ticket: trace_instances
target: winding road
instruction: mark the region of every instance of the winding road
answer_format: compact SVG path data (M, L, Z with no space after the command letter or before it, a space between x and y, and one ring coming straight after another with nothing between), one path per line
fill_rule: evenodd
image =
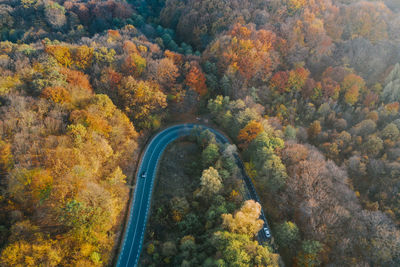
M117 263L117 267L130 267L137 266L142 246L150 204L154 182L156 175L158 163L166 146L170 143L181 137L190 135L192 131L195 127L200 127L204 130L208 130L215 134L217 142L222 143L229 143L229 141L223 134L216 130L209 127L197 124L180 124L168 128L160 132L152 138L145 150L137 173L136 185L133 195L133 200L131 204L128 224L126 227L122 245ZM247 199L253 199L258 202L260 202L250 178L246 175L243 164L238 155L235 155L236 161L241 170L242 176L247 188ZM266 242L268 238L263 230L260 230L258 237L261 242ZM262 210L260 218L264 220L264 227L269 228L267 221ZM146 177L141 176L146 172Z

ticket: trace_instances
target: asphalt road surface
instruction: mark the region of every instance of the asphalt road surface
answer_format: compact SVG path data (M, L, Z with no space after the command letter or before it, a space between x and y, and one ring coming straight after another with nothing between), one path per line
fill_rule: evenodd
M204 130L208 129L215 134L217 142L222 143L229 143L229 140L221 133L209 127L197 124L180 124L168 128L160 132L154 136L146 148L144 153L137 173L136 184L133 197L133 201L131 204L128 224L125 230L122 246L118 258L117 267L130 267L137 266L142 248L142 246L150 204L154 182L157 170L158 163L164 150L168 144L181 137L189 135L195 127L200 127ZM236 162L240 168L247 190L248 195L247 198L260 202L250 178L246 175L243 164L238 155L236 155ZM263 230L260 230L258 237L261 242L267 242L268 238ZM264 220L264 227L270 228L262 211L260 218ZM147 177L142 177L143 173Z

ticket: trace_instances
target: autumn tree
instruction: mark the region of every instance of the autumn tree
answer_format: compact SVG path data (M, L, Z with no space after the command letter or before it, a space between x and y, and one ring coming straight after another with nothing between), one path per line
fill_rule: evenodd
M383 3L373 2L360 2L347 6L341 13L342 19L344 20L343 24L345 25L343 35L342 35L344 39L354 39L359 37L363 37L373 42L377 42L383 39L386 39L388 35L388 15L390 11Z
M248 236L243 234L232 233L227 231L216 232L213 237L212 242L218 251L218 257L222 259L216 263L220 265L237 266L271 266L275 267L279 266L279 255L272 252L270 248L261 245Z
M317 121L319 120L315 121L311 124L310 125L307 131L309 139L312 140L316 138L318 136L322 129L319 121Z
M339 83L338 83L329 77L322 79L322 84L323 94L326 100L331 98L336 100L337 99L338 99L340 91L340 87Z
M121 107L124 107L125 112L136 122L141 123L143 128L145 125L147 128L145 121L149 122L149 119L151 119L150 114L159 110L167 106L166 98L165 94L161 91L156 84L150 82L140 81L135 80L132 76L128 76L121 81L121 85L118 89L118 99Z
M280 72L276 72L271 78L269 82L270 87L275 90L276 90L281 93L290 91L288 83L289 75L286 71L278 71Z
M42 92L41 96L44 98L45 98L54 102L55 103L61 103L70 102L71 100L71 96L69 92L63 87L46 87Z
M299 67L295 69L290 71L289 74L288 80L287 82L289 87L292 91L297 92L301 90L305 84L307 79L310 74L310 72L306 69L302 67Z
M85 45L83 46L79 46L72 49L72 58L74 62L74 65L80 69L85 70L89 67L92 63L94 52L94 48Z
M45 200L50 196L52 190L53 178L47 170L39 169L34 169L30 170L21 168L15 170L10 174L10 178L8 181L8 190L12 197L23 206L28 210L32 208L36 205ZM24 199L30 200L24 203Z
M65 67L69 67L72 65L73 61L69 47L61 45L47 45L49 46L45 46L45 52L52 56L56 59L59 64Z
M60 73L64 75L69 86L76 87L80 89L85 89L79 93L83 96L79 96L82 97L90 95L93 91L92 87L90 83L88 75L87 75L80 71L68 69L63 67L60 71Z
M280 93L295 93L300 91L305 85L310 73L309 71L302 67L299 67L289 71L280 71L275 73L271 78L269 82L271 88L276 91Z
M246 26L236 23L229 32L219 38L205 51L204 55L205 59L215 62L220 73L225 75L225 80L229 77L233 80L237 80L242 82L259 81L267 81L271 74L271 72L276 66L278 59L275 54L274 47L277 37L272 31L262 29L257 31L251 26ZM231 94L236 95L239 88L230 88Z
M251 237L256 235L261 229L264 223L259 217L261 213L261 205L253 200L247 200L243 205L240 210L235 213L234 215L230 214L222 214L223 221L223 225L231 232L239 234L243 234Z
M167 88L173 85L179 75L179 71L175 64L174 65L174 61L168 58L162 58L158 63L156 73L158 82L165 88Z
M342 90L345 94L343 95L345 103L352 105L354 105L358 100L360 94L365 88L365 83L362 77L359 76L354 74L348 74L344 79L342 82L341 86Z
M238 137L239 142L244 143L245 145L249 144L252 140L256 138L259 133L263 131L263 127L262 126L259 122L252 120L241 130L240 131Z
M201 67L194 65L196 64L192 64L192 66L189 71L189 72L186 76L185 81L187 85L195 91L201 96L203 96L208 93L207 92L206 79L204 74L200 68Z
M305 0L287 0L286 2L289 12L293 14L294 13L303 8L304 8L307 3L307 1Z
M381 134L382 138L387 139L394 141L396 141L398 138L400 133L398 127L393 123L389 123L391 124L386 125L384 129L382 130Z
M13 164L11 149L11 144L8 143L1 140L0 141L0 177L3 177L10 171Z
M212 196L217 193L222 189L222 181L217 170L212 167L207 168L209 169L204 170L200 179L200 195L205 196Z
M36 233L34 238L30 241L24 240L20 240L13 242L2 251L0 258L0 263L4 266L28 266L32 267L40 265L56 266L61 263L62 259L63 253L60 247L56 241L50 239L44 238L42 234ZM28 224L31 222L25 222L22 222ZM22 227L21 223L18 224ZM33 232L30 233L33 235Z
M377 156L383 149L383 142L381 138L374 136L369 136L369 137L363 146L362 149L365 153L371 156Z
M132 75L136 77L139 77L145 69L146 67L146 59L144 58L139 54L134 52L131 52L127 54L123 60L121 68L128 75Z
M248 200L243 205L234 215L230 214L222 214L224 228L225 227L226 231L219 231L214 234L212 241L213 245L217 248L219 256L223 259L224 264L241 266L246 265L256 266L260 265L265 266L278 266L278 255L272 253L268 247L260 245L254 238L263 225L263 221L259 218L261 210L260 204L252 200Z

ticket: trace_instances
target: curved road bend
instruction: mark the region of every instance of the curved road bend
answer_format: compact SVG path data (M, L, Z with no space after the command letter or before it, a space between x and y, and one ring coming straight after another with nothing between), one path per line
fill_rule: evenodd
M229 143L229 140L221 133L209 127L197 124L180 124L168 128L160 132L154 136L146 148L137 173L135 191L134 189L133 201L130 208L129 221L126 227L123 240L122 247L118 256L117 267L130 267L137 266L141 250L146 227L148 212L150 208L150 204L154 182L157 170L157 166L163 152L167 145L172 142L181 137L189 135L195 127L200 127L204 130L208 129L215 134L217 142L222 143ZM250 179L246 174L244 169L243 164L238 155L235 155L236 161L241 171L248 193L248 198L260 202L254 187ZM261 230L258 237L263 242L268 240L263 230ZM268 227L267 221L262 211L260 218L264 220L264 227ZM146 177L142 179L141 175L146 172Z

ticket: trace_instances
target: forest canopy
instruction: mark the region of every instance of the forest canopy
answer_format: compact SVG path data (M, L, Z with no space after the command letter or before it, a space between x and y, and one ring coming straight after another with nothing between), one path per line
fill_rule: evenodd
M236 146L220 147L207 131L192 140L198 148L198 154L184 171L194 184L189 198L175 198L164 205L167 214L155 212L150 222L185 234L173 240L156 234L146 248L144 262L174 266L252 266L279 265L280 260L288 266L400 266L400 115L400 3L394 0L375 1L323 0L231 0L159 0L155 1L129 0L3 0L0 7L0 266L110 266L116 257L131 189L135 184L134 174L139 155L151 135L169 124L202 120L227 134ZM260 197L260 203L246 201L240 186L232 182L237 178L237 167L231 159L237 149ZM259 244L255 234L261 226L255 213L250 213L249 204L254 212L262 208L269 221L273 238L269 245ZM200 223L204 225L200 232L193 231Z

